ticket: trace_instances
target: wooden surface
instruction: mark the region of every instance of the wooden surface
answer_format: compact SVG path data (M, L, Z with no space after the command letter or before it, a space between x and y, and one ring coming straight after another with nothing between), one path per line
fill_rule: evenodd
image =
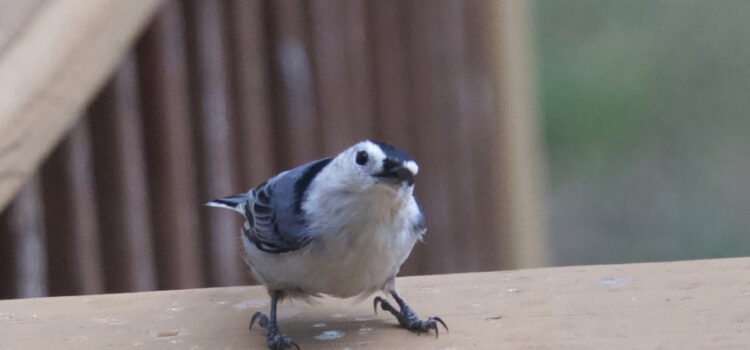
M316 305L288 301L280 306L280 328L306 349L410 348L415 349L699 349L745 349L750 342L750 258L679 262L552 268L513 271L408 277L399 279L396 284L402 295L421 316L440 315L452 330L436 339L432 334L419 336L396 327L396 322L388 313L373 314L371 297L357 305L350 300L325 299ZM250 316L257 311L267 311L268 297L261 287L229 287L192 290L0 301L0 349L226 349L263 349L264 338L260 330L247 331Z
M159 0L130 1L108 0L97 1L79 0L50 0L42 1L10 0L0 2L0 19L12 19L0 25L0 208L4 207L21 186L35 170L40 162L73 124L85 104L116 66L131 41L157 8Z

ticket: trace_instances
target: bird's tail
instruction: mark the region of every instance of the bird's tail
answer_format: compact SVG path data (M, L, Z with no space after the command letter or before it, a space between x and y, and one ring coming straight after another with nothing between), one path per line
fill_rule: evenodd
M238 212L244 214L243 204L247 201L248 197L247 193L216 199L212 201L205 203L206 206L225 208L237 211Z

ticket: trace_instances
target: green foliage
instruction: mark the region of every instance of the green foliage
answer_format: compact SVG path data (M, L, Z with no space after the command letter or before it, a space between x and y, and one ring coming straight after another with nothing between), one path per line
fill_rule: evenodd
M541 110L550 169L548 228L552 237L554 260L560 264L679 259L750 255L750 195L750 60L750 1L613 1L569 1L537 0L534 4L534 16Z

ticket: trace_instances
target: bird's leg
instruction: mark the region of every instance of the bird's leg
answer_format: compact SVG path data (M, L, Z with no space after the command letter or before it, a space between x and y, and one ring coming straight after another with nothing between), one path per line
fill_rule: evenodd
M260 312L256 312L252 317L249 328L251 329L256 320L258 320L259 325L266 330L267 345L269 349L278 350L282 350L293 346L298 350L301 348L287 336L281 333L280 332L277 323L276 310L279 291L273 291L271 294L271 299L270 322L267 316Z
M435 329L436 337L438 337L438 322L448 331L448 327L442 319L438 317L431 317L424 321L420 319L398 294L394 291L390 291L391 294L399 306L400 310L396 310L387 300L379 296L374 298L374 306L376 314L379 302L382 309L391 313L396 317L402 327L410 330L415 331L419 334L423 332L427 332L431 329Z

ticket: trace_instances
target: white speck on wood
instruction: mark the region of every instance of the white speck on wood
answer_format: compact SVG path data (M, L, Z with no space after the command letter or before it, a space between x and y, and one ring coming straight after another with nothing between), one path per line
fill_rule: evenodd
M600 281L599 284L605 286L615 287L619 287L624 285L628 283L632 280L632 277L627 276L625 277L609 278L605 278Z
M96 318L91 320L92 322L104 324L110 326L115 326L127 324L125 322L118 318L113 316L105 316L107 317Z
M316 339L319 340L330 340L337 339L343 337L345 333L341 331L335 330L328 330L330 331L325 331L313 337Z
M0 313L0 322L16 322L21 320L13 314L5 313Z
M87 336L81 335L77 335L75 336L71 336L61 339L66 342L77 341L81 341L89 339Z
M233 304L232 307L236 310L244 310L248 308L258 308L266 306L266 302L261 300L255 299L250 299L252 300L247 300L237 303Z

